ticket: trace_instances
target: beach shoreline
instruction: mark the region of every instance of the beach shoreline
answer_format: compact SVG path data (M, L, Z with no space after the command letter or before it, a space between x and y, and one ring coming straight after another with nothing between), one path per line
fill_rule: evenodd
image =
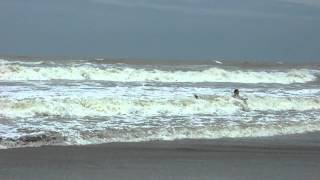
M112 143L96 145L74 146L48 146L6 149L0 150L0 179L24 180L33 179L46 179L51 180L60 179L76 180L83 179L196 179L290 179L320 179L320 132L269 137L251 138L227 138L212 140L201 139L195 140L188 139L171 141L134 142L130 143Z

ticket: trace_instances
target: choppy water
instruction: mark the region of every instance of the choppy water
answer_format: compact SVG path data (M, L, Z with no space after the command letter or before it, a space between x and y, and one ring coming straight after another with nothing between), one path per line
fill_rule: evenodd
M36 146L46 144L92 144L110 142L158 140L171 140L179 138L209 138L270 136L274 135L300 133L320 130L320 94L319 81L320 71L319 66L257 66L241 66L217 64L205 65L201 64L177 65L165 65L119 64L106 61L74 60L55 61L49 60L9 60L1 59L0 64L0 143L2 148L26 146ZM247 97L247 102L232 98L231 94L234 88L239 88L242 96ZM194 98L194 94L199 95L199 99Z

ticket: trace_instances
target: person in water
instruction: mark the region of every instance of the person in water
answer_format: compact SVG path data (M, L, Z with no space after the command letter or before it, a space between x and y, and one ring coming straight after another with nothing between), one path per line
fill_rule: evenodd
M248 99L240 96L240 92L239 89L235 89L233 94L232 97L238 99L242 100L246 102ZM194 97L197 99L199 99L199 96L195 94L194 93Z
M247 101L247 98L242 97L241 98L239 89L235 89L233 94L232 97L238 99L245 101Z

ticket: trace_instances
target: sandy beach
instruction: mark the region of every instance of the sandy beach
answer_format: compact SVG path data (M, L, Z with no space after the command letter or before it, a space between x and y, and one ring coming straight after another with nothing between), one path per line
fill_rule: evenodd
M36 148L26 148L6 149L0 151L0 179L7 180L29 180L41 179L52 180L113 179L196 179L248 180L255 179L263 180L265 179L316 180L320 179L320 133L308 133L310 134L279 136L264 138L222 139L212 140L186 140L128 143L113 143L100 145L82 146L51 146Z

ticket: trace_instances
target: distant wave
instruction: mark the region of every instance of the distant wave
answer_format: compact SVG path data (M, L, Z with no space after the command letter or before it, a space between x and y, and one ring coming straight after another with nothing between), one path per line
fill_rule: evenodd
M125 99L120 97L116 98L72 98L41 98L23 99L19 100L2 98L0 100L0 115L7 117L28 117L49 116L72 117L84 117L89 116L93 117L98 116L115 116L119 115L124 116L145 116L168 115L182 115L205 114L231 114L240 111L281 111L294 110L298 111L313 110L320 110L320 98L278 97L269 97L249 96L249 99L247 103L230 97L218 96L202 99L196 99L192 97L186 98L181 98L165 100L157 99L144 100L136 99Z
M281 84L304 83L317 80L317 76L314 72L307 69L296 69L281 71L266 71L262 70L258 71L248 70L228 70L214 67L203 70L185 71L179 70L171 71L167 71L156 69L152 69L134 68L129 66L125 67L104 66L104 67L89 63L77 66L55 66L51 67L38 65L39 62L35 62L33 66L22 64L3 63L0 67L0 80L11 81L38 80L52 80L56 79L67 80L96 80L113 81L128 82L143 81L166 82L223 82L246 83L277 83Z

